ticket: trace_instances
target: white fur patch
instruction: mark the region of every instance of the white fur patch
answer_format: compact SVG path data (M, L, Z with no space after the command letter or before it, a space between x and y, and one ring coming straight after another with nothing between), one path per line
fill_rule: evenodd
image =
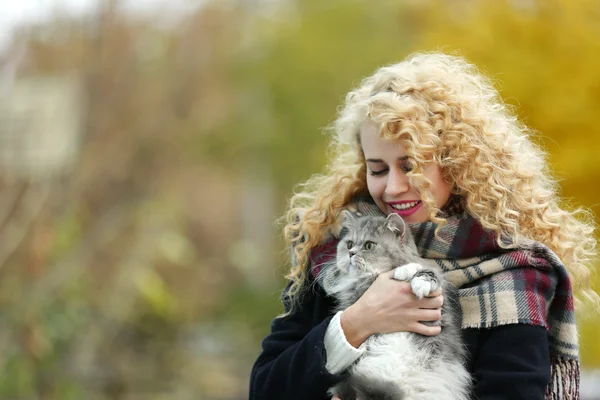
M471 380L470 375L459 361L449 361L434 355L422 348L418 347L414 340L414 334L403 332L371 336L367 342L367 353L351 368L351 373L389 382L400 388L406 395L405 400L468 400Z
M417 263L410 263L405 265L398 267L394 270L393 278L400 281L410 281L417 272L424 267Z
M420 299L424 297L429 295L431 291L431 281L427 280L420 276L413 278L410 282L413 293Z

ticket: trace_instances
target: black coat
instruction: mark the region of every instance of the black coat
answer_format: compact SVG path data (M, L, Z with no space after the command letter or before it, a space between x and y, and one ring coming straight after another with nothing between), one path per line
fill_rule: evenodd
M324 336L333 314L333 302L316 283L313 289L306 291L293 313L286 317L273 319L271 326L271 332L262 342L262 350L251 371L249 400L328 400L327 389L343 379L344 375L332 375L325 369L326 355L324 344ZM481 400L520 399L532 400L543 399L550 377L550 366L548 336L545 328L526 324L515 324L486 329L463 329L463 338L468 350L467 365L475 381L474 398ZM289 310L289 302L284 298L284 306Z

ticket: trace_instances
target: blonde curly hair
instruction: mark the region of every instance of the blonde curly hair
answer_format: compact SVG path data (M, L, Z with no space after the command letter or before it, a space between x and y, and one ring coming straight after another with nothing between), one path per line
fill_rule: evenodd
M590 264L597 255L592 213L581 209L570 211L560 207L557 184L548 171L544 152L531 141L531 131L518 121L514 113L502 100L490 80L462 58L439 53L416 53L399 63L380 68L346 96L345 103L331 129L330 141L331 159L324 174L311 177L291 199L286 216L285 236L294 249L293 264L287 277L293 281L288 293L293 302L300 293L308 273L310 251L322 242L337 219L340 212L356 195L368 195L365 162L360 143L359 128L364 121L371 120L379 126L383 137L404 139L406 154L413 163L413 170L408 174L412 185L419 189L423 202L431 209L430 218L442 226L445 221L440 217L429 188L431 183L422 175L423 168L431 161L438 164L454 195L459 197L466 211L485 227L498 233L499 245L506 246L499 238L508 237L517 245L527 238L543 243L555 252L565 264L576 289L597 304L599 297L590 288Z

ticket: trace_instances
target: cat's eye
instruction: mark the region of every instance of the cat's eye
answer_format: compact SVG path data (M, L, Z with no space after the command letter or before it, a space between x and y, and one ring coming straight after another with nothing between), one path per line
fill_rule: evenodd
M375 248L377 244L373 242L369 241L367 241L364 246L364 249L367 250L371 250L375 249Z
M347 244L347 249L351 249L354 245L355 244L351 241L348 241Z

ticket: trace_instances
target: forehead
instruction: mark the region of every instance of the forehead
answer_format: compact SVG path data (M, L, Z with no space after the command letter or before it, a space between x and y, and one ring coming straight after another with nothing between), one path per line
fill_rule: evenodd
M380 159L384 161L393 160L404 157L406 153L401 139L388 139L381 136L378 126L373 121L367 120L360 125L360 141L362 149L366 159Z

